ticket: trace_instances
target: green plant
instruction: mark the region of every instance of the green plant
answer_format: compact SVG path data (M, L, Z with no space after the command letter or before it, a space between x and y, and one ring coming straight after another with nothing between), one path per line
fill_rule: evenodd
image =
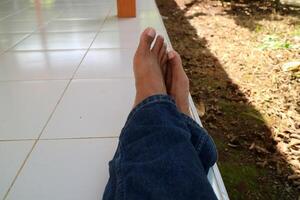
M259 49L263 50L268 49L288 49L293 48L293 45L289 42L274 35L267 35L263 38L262 43L259 47Z

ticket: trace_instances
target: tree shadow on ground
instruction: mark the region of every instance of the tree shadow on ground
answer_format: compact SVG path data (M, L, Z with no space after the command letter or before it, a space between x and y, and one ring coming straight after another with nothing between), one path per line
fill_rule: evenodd
M205 114L202 118L203 125L213 137L217 146L219 154L219 159L218 164L231 199L296 199L296 190L287 186L287 182L283 177L289 172L288 165L284 157L279 154L276 150L276 142L272 139L270 130L259 111L255 109L247 99L247 94L243 93L228 75L222 66L219 60L209 49L207 39L199 37L196 30L189 22L186 16L186 10L180 8L174 0L156 0L162 16L174 49L182 56L183 64L186 72L190 80L192 97L198 108L204 101L205 107Z
M226 15L232 16L234 19L236 24L243 27L247 28L251 31L257 31L261 26L260 22L264 20L271 21L281 21L283 16L290 16L295 18L300 19L300 6L295 5L278 3L277 5L274 1L266 0L232 0L230 1L222 1L223 7ZM184 11L187 12L193 5L200 0L195 0L190 3L186 5ZM291 25L300 25L300 21L298 21L294 24ZM203 15L203 13L196 13L195 16L199 15ZM183 1L185 0L180 0Z
M233 4L226 9L226 13L233 17L237 25L247 28L252 31L258 30L261 25L258 23L263 20L272 21L278 21L282 20L282 16L288 16L295 17L299 19L300 15L299 16L300 9L299 7L288 5L281 4L277 5L269 1L249 1L239 2Z

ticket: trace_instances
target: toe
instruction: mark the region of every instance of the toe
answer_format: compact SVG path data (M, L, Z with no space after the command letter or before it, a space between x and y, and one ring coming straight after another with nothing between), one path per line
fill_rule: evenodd
M176 51L172 50L173 51L168 52L168 58L169 62L173 69L174 67L175 69L173 70L181 70L181 69L183 70L181 59L179 55Z
M166 79L167 73L167 67L168 55L166 51L162 58L161 63L161 70L164 78Z
M158 56L160 51L162 48L164 43L164 39L163 36L159 35L158 35L154 44L153 49L152 47L152 52L157 56Z
M181 81L184 85L188 84L189 81L187 76L183 68L181 59L179 54L175 51L171 51L169 52L168 53L168 61L172 69L174 78L175 78Z
M159 62L162 66L163 64L163 59L166 55L167 47L166 43L164 43L159 52L158 58L159 60Z
M146 28L143 32L140 37L140 41L138 47L138 51L149 51L151 47L151 45L155 37L156 33L154 29L149 27L150 28Z
M173 75L172 74L172 70L171 66L168 65L170 64L167 64L165 70L165 86L166 84L167 93L169 94L171 93L172 83L172 79Z
M171 79L170 83L167 82L167 86L168 84L170 85L167 89L168 94L169 94L175 99L177 107L178 107L179 111L186 114L186 115L190 115L189 106L189 97L188 99L189 93L189 80L183 68L181 59L179 55L176 51L172 51L168 53L168 66L167 71L171 71L173 73L169 76L171 76L170 80ZM168 82L168 77L167 80Z
M161 64L162 68L162 72L165 77L166 74L166 69L168 57L166 52L162 59Z

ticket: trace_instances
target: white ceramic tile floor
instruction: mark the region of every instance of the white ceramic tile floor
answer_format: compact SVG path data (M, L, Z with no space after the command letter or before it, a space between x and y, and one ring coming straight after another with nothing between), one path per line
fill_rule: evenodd
M11 3L11 1L9 1L9 2L1 4L0 7L1 5L0 9L1 13L2 11L6 12L4 11L16 12L26 8L27 6L28 5L24 5L21 1L17 2L15 0L15 3Z
M109 1L101 0L103 1L95 0L84 0L86 1L79 0L75 1L75 0L70 1L68 0L63 0L65 1L61 1L57 2L56 6L62 7L64 8L68 8L82 6L98 6L107 7L111 6L115 4L115 2L113 1L107 0Z
M151 19L157 18L157 19L161 18L160 12L159 14L157 7L156 9L156 7L152 9L137 9L136 12L136 18L140 19L144 18L142 19L149 19L153 18ZM115 7L114 6L112 10L109 15L110 16L116 16L117 14L117 8Z
M135 30L129 28L129 31L122 30L124 31L119 33L120 29L117 31L101 31L97 36L90 49L136 49L139 41L138 39L140 35L143 30L143 29L139 28ZM172 46L168 38L168 36L165 30L156 30L157 34L161 35L165 38L165 42L168 44L168 48Z
M14 82L8 81L10 82L0 82L0 140L30 139L36 139L41 132L54 108L61 96L67 84L67 81L29 81L24 82L20 81Z
M149 1L141 0L136 0L136 6L137 10L155 10L156 8L156 3L154 1L150 0L151 1L147 0Z
M91 13L93 14L97 13L100 15L98 16L103 16L105 17L112 8L112 4L110 2L109 4L103 3L104 4L96 5L73 5L72 7L66 6L63 12L65 13L72 14L81 14L85 12Z
M5 33L7 34L0 34L0 54L4 51L9 50L7 49L11 48L19 42L26 38L29 35L27 34L11 34Z
M97 10L97 7L90 6L88 7L83 7L79 6L69 10L64 10L64 12L56 19L67 20L75 20L98 19L105 19L110 10L110 7L99 7Z
M19 80L31 80L62 79L70 79L73 75L76 69L79 65L85 53L85 50L75 50L71 51L31 51L9 52L4 53L0 58L0 81L8 81Z
M120 132L131 109L134 98L134 81L131 79L101 79L96 80L73 80L53 116L42 135L41 138L71 138L94 137L115 137L119 136Z
M157 30L163 30L163 27L161 23L160 19L156 18L144 19L133 18L123 19L119 19L115 16L111 16L107 18L101 29L101 31L110 31L127 32L129 31L134 32L140 32L149 26L154 28Z
M79 68L75 77L79 79L82 78L126 78L133 77L133 68L132 70L133 63L132 59L134 55L134 49L102 49L100 50L90 50L84 59Z
M96 34L96 32L86 32L64 33L50 33L42 32L39 34L33 34L27 38L15 47L14 50L32 51L33 50L58 50L79 49L88 49L92 42Z
M13 12L1 11L0 9L0 20L3 20L16 12L12 11Z
M0 178L0 199L2 199L9 188L22 164L30 150L33 145L34 141L7 141L3 142L4 141L0 142Z
M138 38L140 33L136 32L133 32L121 33L117 31L112 32L110 31L108 32L101 32L99 33L91 47L92 49L97 48L118 48L116 49L125 48L130 48L135 49L137 46L138 42L137 38Z
M20 175L16 181L9 194L7 200L94 200L98 200L102 198L103 191L108 178L108 163L112 158L117 146L117 138L108 138L104 139L84 139L62 140L53 140L39 141L37 145L29 158Z
M61 10L55 11L41 10L37 11L34 9L25 9L7 18L7 20L12 21L31 21L42 22L46 22L57 17L61 14Z
M99 30L104 20L104 18L101 20L54 20L51 22L40 31L51 32L94 32Z
M137 10L137 18L144 19L150 19L161 18L161 16L157 9L153 9L149 10Z
M0 21L0 33L30 33L34 31L39 26L37 22L33 21L27 21L23 22L19 21L12 21L14 22L7 20L2 20L4 21Z
M132 58L139 39L140 32L146 27L151 26L157 29L158 33L163 35L170 47L170 43L154 0L137 0L137 18L131 19L116 19L116 0L57 0L53 1L43 0L0 0L0 183L0 199L6 196L5 200L70 200L82 199L91 200L101 199L108 176L108 162L112 157L116 148L118 136L132 107L134 96L134 84L132 68ZM26 161L18 176L16 175L30 149L36 140L36 145Z

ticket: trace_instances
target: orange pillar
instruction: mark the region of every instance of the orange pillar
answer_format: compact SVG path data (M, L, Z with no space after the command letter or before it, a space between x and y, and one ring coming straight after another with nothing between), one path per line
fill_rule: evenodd
M123 18L136 17L136 0L117 0L118 13L118 17Z

